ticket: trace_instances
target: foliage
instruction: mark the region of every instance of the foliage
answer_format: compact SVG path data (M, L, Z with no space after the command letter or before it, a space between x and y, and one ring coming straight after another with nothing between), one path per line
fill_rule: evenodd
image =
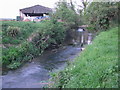
M74 62L68 66L65 70L57 73L53 75L53 79L55 83L54 84L52 87L72 88L118 88L118 52L118 45L116 41L118 41L118 27L117 27L108 31L100 33L94 40L92 45L87 46L83 52L76 58Z
M84 22L88 24L94 28L94 30L105 30L109 28L109 27L113 27L113 24L118 23L118 2L93 2L89 4L84 13Z
M9 46L5 48L3 48L2 57L3 62L2 62L4 67L12 69L16 69L17 68L23 63L34 58L35 57L39 55L41 55L42 52L48 47L52 44L61 44L63 42L65 35L65 29L63 25L64 24L59 22L55 22L53 23L52 19L51 21L47 20L48 21L44 21L40 23L38 22L39 23L34 23L34 25L33 26L30 22L27 26L22 27L23 23L26 24L25 22L21 22L20 28L21 26L21 32L20 36L16 37L16 39L12 40L13 37L7 37L7 35L6 33L10 30L12 30L20 25L16 24L13 28L12 23L8 22L4 22L3 27L4 25L3 29L3 33L4 33L3 37L4 37L3 39L4 41L3 46L4 44L6 45L6 43L7 43L11 43L13 44L18 43L16 44L20 43L19 45L15 45ZM36 36L32 37L32 41L27 41L24 39L28 39L24 37L26 37L25 35L28 37L31 37L31 35L35 35ZM19 42L20 38L22 38L22 43ZM28 31L24 31L24 28L28 28L28 30L26 29ZM29 31L29 29L31 29L32 27L33 30ZM26 33L24 32L28 32L28 34ZM35 28L37 30L34 30ZM6 42L5 44L5 40L6 40ZM21 34L25 34L24 35L23 35ZM8 41L11 40L13 41ZM13 23L15 23L14 21ZM18 23L17 21L16 23ZM30 23L30 27L29 25ZM23 32L22 30L23 28ZM34 27L34 29L33 28Z
M14 62L9 65L7 67L11 69L15 69L19 67L21 64L20 62Z
M5 44L19 44L27 39L31 34L32 33L37 30L37 28L40 26L38 24L31 22L24 22L10 21L3 21L2 24L2 43Z
M38 29L36 33L37 33L36 37L33 38L33 42L41 51L42 53L44 49L52 44L61 44L63 41L65 36L65 32L64 34L65 30L63 24L59 22L53 22L52 20L50 21L45 21L45 23L41 23L41 27Z
M71 1L71 4L68 3L64 0L62 1L61 1L55 4L57 5L56 10L56 11L53 16L53 18L57 18L55 19L63 21L68 29L69 30L70 29L74 29L78 27L79 21L80 21L79 16L75 11L75 7Z
M31 43L25 42L20 45L15 47L3 48L2 56L2 60L3 66L7 67L8 68L13 69L17 68L23 63L34 58L34 57L39 55L39 49L36 48L38 47L36 47Z
M20 28L16 27L12 27L10 25L7 29L7 35L13 37L17 36L20 32Z
M2 53L3 55L2 56L3 62L2 60L3 66L5 66L10 69L14 69L18 68L21 64L29 60L34 59L32 58L36 56L40 53L38 53L38 49L35 47L34 46L32 43L25 42L23 43L19 46L14 47L4 48Z

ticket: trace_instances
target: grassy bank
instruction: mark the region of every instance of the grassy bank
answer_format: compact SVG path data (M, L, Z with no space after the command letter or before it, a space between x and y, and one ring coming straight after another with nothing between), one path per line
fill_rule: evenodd
M39 27L40 26L35 23L31 22L23 22L9 21L3 21L2 24L2 43L5 44L19 44L26 40L31 34L32 33L36 31Z
M88 45L82 53L76 58L74 62L73 62L63 71L53 74L52 75L55 82L53 85L50 86L54 87L71 88L117 88L118 86L118 29L117 27L112 29L111 29L107 31L100 33L94 40L92 45Z
M3 46L2 49L2 61L3 67L11 69L15 69L19 67L22 63L26 63L25 62L30 60L39 55L47 48L53 44L58 45L56 44L61 44L64 39L65 35L65 29L63 25L63 23L58 22L54 22L51 20L47 20L45 21L36 23L32 22L24 22L10 21L6 21L2 22L2 41L1 46Z

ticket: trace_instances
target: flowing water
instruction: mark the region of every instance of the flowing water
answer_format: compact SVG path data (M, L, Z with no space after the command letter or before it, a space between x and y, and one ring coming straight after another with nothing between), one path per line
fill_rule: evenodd
M75 47L71 46L67 46L64 48L60 48L56 51L58 52L46 51L45 51L42 55L37 58L33 59L32 62L29 62L24 65L18 69L13 71L9 71L7 74L2 76L2 88L41 88L47 85L50 82L46 82L46 81L51 78L50 77L49 73L52 72L59 71L64 69L67 63L65 62L72 60L80 53L81 49L80 47L76 46Z

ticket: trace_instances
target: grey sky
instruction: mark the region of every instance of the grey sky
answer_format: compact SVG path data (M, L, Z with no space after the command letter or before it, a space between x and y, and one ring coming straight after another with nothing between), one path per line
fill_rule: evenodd
M37 5L37 4L52 8L54 8L56 2L60 1L58 0L1 0L0 7L0 11L3 13L0 13L0 18L16 18L16 16L19 16L19 9L20 9L32 6ZM80 3L80 0L71 0L74 1L78 1L76 2ZM68 0L66 1L71 1L69 0Z
M1 13L0 14L0 18L16 18L16 16L19 16L19 9L20 9L32 6L40 4L38 5L42 5L50 8L54 8L55 7L55 3L59 1L60 0L1 0L0 5L0 12L3 12ZM83 0L72 0L72 1L77 3L77 5L81 5L81 1ZM99 2L104 1L120 1L120 0L95 0L93 1L98 1L96 2L101 1ZM93 0L88 0L88 1L92 1ZM68 2L71 0L67 0Z

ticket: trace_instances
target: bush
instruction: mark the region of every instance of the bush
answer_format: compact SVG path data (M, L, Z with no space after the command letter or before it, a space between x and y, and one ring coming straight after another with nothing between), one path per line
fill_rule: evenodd
M14 62L10 64L7 66L9 69L16 69L22 64L19 62Z
M19 35L20 31L20 28L18 27L13 27L9 26L7 29L7 35L13 37L17 37L15 36Z
M27 42L22 43L20 46L14 47L10 47L6 49L3 50L5 51L1 54L3 54L2 57L3 63L2 61L3 65L4 66L5 66L10 69L17 69L15 68L20 67L18 66L25 62L32 59L33 57L34 55L35 57L35 53L37 56L36 50L38 50L38 49L34 47L35 48L30 48L32 45L33 47L33 45Z
M53 24L53 21L47 21L45 22L44 20L44 23L41 23L41 26L37 31L36 37L34 37L32 43L38 47L41 51L42 52L43 52L45 48L46 48L52 44L57 44L55 45L60 44L63 42L63 41L65 37L65 32L64 34L65 30L65 29L62 23L58 22L54 22Z

